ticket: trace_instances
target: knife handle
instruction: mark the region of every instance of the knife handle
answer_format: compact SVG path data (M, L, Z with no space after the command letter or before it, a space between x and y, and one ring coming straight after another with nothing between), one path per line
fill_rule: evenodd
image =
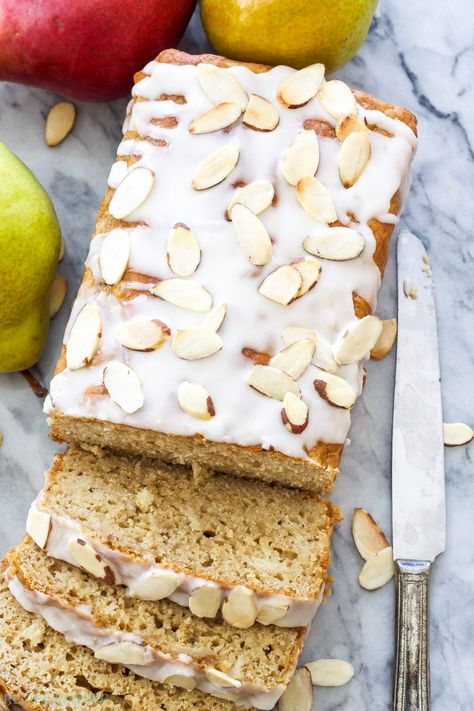
M429 659L429 585L431 562L425 561L395 560L397 579L397 643L393 707L394 711L429 711L430 703Z

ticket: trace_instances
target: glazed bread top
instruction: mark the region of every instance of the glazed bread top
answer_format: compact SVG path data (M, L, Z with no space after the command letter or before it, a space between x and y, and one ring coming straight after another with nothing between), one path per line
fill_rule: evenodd
M406 190L410 163L416 146L415 119L409 112L352 91L340 81L325 81L321 64L298 72L286 67L227 66L225 60L168 52L148 64L137 78L118 151L86 264L86 273L65 334L65 352L46 407L48 412L113 422L168 433L257 447L304 459L319 442L344 443L350 424L350 410L362 386L362 363L380 333L380 322L373 316L390 234ZM357 305L365 305L367 315L361 320Z

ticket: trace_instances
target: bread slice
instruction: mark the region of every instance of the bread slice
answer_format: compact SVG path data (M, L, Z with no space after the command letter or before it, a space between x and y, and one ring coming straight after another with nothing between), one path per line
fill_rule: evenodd
M389 239L402 205L416 142L416 119L408 110L385 103L338 82L325 82L317 64L299 80L290 68L239 64L211 55L193 56L171 50L163 53L137 75L123 136L99 213L83 281L65 336L64 347L46 406L55 440L94 444L189 465L202 465L230 473L318 491L329 491L334 481L350 423L350 410L364 383L362 363L377 338L379 324L371 318L388 252ZM354 337L359 318L365 318L363 338ZM252 194L238 192L245 185Z
M199 619L190 615L186 609L167 600L145 601L126 596L124 589L89 576L79 569L49 557L27 538L6 556L8 566L6 573L11 591L21 605L31 611L43 616L50 625L73 642L83 644L93 650L98 657L114 663L122 663L138 675L164 683L182 685L233 700L236 704L271 710L291 678L304 641L306 629L256 625L246 630L238 630L220 622Z
M334 523L340 516L339 510L328 501L319 499L314 494L209 472L201 477L193 477L191 470L146 459L72 448L57 456L46 477L45 487L32 506L27 523L27 533L51 556L77 565L78 561L71 552L78 538L103 561L97 574L113 576L115 582L126 586L128 594L146 599L168 597L201 617L222 617L234 626L249 627L254 621L288 627L309 625L321 599L330 559L330 540ZM254 611L240 620L229 603L244 588Z
M130 672L124 667L110 664L96 658L90 650L67 641L63 636L49 627L43 619L23 609L16 601L2 578L0 582L0 707L13 711L64 711L69 708L85 710L99 708L104 711L191 711L231 711L236 708L234 703L208 696L197 690L187 691L176 687L160 685Z

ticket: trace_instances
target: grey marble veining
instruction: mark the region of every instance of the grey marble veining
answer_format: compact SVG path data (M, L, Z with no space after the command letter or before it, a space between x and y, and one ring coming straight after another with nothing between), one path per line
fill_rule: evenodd
M445 420L474 422L473 348L474 186L474 6L471 0L440 2L382 0L365 46L338 76L373 94L409 107L419 115L420 148L414 165L412 189L401 224L420 236L429 250L437 292ZM333 496L347 515L335 534L332 567L334 594L316 617L302 660L331 656L352 660L357 674L346 688L315 690L315 708L319 711L387 711L390 707L393 650L393 585L372 593L361 590L356 579L361 564L349 534L352 508L364 505L379 521L386 532L390 533L390 436L395 354L378 363L369 362L367 387L354 413L350 444ZM67 303L53 321L46 351L34 373L47 384L53 369L71 301L78 286L90 232L119 137L126 99L106 105L79 104L77 122L72 134L57 149L46 148L43 138L44 118L57 97L45 92L7 84L0 86L0 137L29 165L54 199L66 242L66 255L60 269L70 281ZM473 445L446 451L448 522L448 551L436 562L432 584L432 691L434 711L468 711L474 708L474 570L473 519L474 496ZM48 440L41 404L19 375L0 375L0 430L5 438L0 451L0 553L21 538L27 509L58 446ZM383 318L396 315L395 263L391 256L377 311ZM192 52L209 49L196 17L182 44Z

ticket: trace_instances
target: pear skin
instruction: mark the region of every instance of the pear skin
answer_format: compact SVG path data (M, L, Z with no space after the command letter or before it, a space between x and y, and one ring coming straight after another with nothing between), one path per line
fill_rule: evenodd
M60 247L61 236L59 223L50 198L31 172L4 144L0 143L0 278L0 372L19 371L30 367L38 361L46 340L49 320L49 293L56 270Z

